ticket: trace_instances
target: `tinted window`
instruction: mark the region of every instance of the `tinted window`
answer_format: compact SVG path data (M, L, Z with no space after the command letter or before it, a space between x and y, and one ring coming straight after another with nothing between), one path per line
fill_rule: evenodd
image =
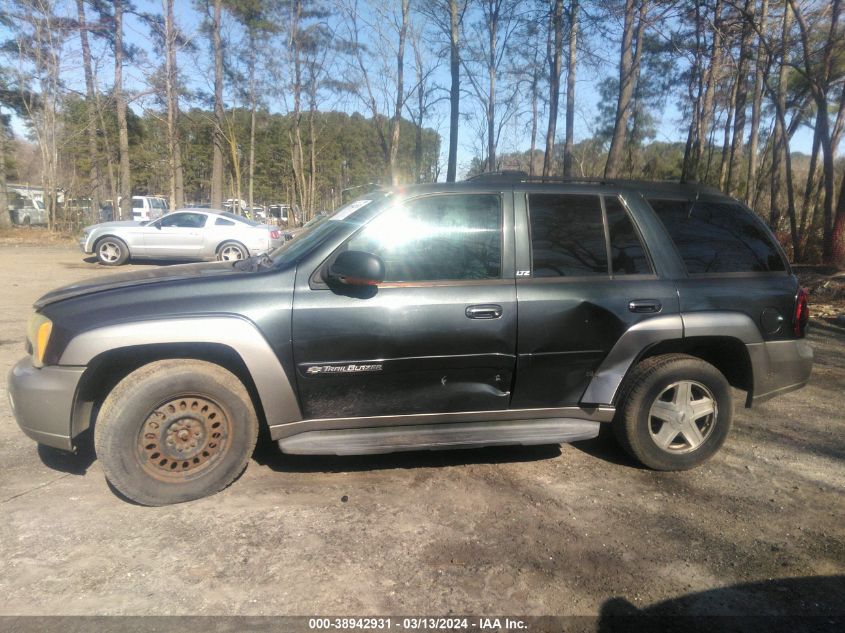
M755 219L741 206L731 202L662 200L650 199L650 203L657 213L677 247L689 273L715 273L785 271L785 265L771 238Z
M215 221L215 225L218 226L234 226L236 222L223 218L217 218Z
M132 208L144 208L144 200L142 199L134 199L133 197L132 202Z
M191 213L175 213L162 218L160 223L162 227L200 228L204 226L206 221L206 216L201 214Z
M385 281L464 280L500 278L501 274L501 239L502 233L500 199L495 195L438 195L410 201L377 217L348 243L348 249L365 251L377 254L384 260L386 268Z
M632 222L620 200L615 197L605 197L605 209L607 217L612 263L612 271L614 275L633 274L649 274L653 272L641 241Z
M528 199L531 229L533 275L539 277L608 275L607 255L600 202L597 195L529 194Z

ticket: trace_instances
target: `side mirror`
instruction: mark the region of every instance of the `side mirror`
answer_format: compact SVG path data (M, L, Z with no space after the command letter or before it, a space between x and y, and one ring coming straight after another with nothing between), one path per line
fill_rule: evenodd
M330 267L328 273L329 280L352 286L374 286L384 281L385 265L381 258L371 253L359 251L346 251L339 254Z

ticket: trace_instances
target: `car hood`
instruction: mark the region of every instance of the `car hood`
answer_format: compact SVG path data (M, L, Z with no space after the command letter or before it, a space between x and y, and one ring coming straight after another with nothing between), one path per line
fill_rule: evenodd
M156 267L143 270L111 275L61 287L44 295L33 304L37 311L50 304L67 299L104 291L142 285L197 278L203 278L230 275L241 275L250 274L250 270L234 266L231 262L209 262Z

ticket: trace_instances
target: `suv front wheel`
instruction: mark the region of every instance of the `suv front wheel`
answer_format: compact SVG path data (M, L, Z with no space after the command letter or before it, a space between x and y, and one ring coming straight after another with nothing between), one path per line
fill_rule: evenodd
M731 426L733 407L729 382L716 367L698 358L682 354L667 354L646 359L636 366L627 380L613 426L617 438L626 451L646 466L658 470L669 471L690 469L709 459L724 443Z
M97 419L94 436L96 453L109 482L126 497L143 505L157 506L193 500L216 493L232 483L245 468L256 443L258 428L257 417L246 388L234 374L214 363L187 359L173 359L153 362L135 370L118 383L104 401Z

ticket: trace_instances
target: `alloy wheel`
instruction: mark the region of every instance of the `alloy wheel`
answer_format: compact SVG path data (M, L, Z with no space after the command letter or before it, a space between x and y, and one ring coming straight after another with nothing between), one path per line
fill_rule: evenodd
M693 381L680 381L667 386L655 400L650 408L648 425L651 438L660 449L672 453L688 453L696 450L707 440L715 427L718 413L716 401L711 391L701 383Z

